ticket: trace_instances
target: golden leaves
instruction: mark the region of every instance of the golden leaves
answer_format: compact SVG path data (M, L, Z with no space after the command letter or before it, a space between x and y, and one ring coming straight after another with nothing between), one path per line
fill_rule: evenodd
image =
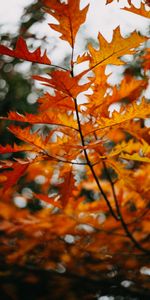
M143 208L149 203L150 190L148 180L150 156L149 135L149 129L145 127L144 119L150 116L149 101L140 98L142 93L147 88L148 82L147 70L149 70L149 50L140 56L140 60L135 61L142 68L138 75L134 72L129 72L129 68L122 74L123 78L116 87L109 84L106 68L108 64L121 65L126 63L121 60L122 55L135 53L138 46L147 39L136 32L125 38L121 36L119 28L115 29L113 39L109 44L100 33L98 37L99 48L95 49L90 43L88 47L89 53L80 54L74 62L74 47L76 36L86 17L88 6L80 11L80 1L67 0L68 2L52 0L42 0L47 11L55 18L58 24L51 24L52 28L61 34L61 38L71 45L72 51L68 68L58 66L46 75L33 75L34 79L38 80L47 87L52 89L52 95L47 92L37 100L38 106L38 112L34 114L11 112L5 117L1 117L1 120L15 121L15 125L9 127L10 131L25 144L0 146L0 153L4 159L1 163L0 185L4 200L8 199L5 192L9 190L13 197L17 182L19 194L23 195L23 187L29 186L31 197L21 196L30 201L39 200L43 206L43 201L48 204L49 209L41 209L34 219L20 221L23 231L32 241L29 247L25 239L19 242L20 248L18 252L9 256L9 261L14 261L33 251L36 247L40 236L43 245L47 240L49 247L54 236L58 238L54 247L55 253L59 241L63 239L63 234L71 233L77 236L77 244L79 236L85 247L85 242L81 235L87 235L88 230L93 232L102 228L110 232L123 228L129 239L131 236L123 220L132 220L133 215L137 217L138 213L131 210L133 203L135 210ZM44 52L42 56L40 48L30 53L24 40L19 37L15 50L11 50L4 46L0 47L1 53L18 58L40 63L52 65ZM89 69L76 75L73 63L78 63L89 61ZM96 239L86 246L86 250L100 252ZM119 102L120 111L109 114L110 105ZM95 76L88 78L83 76L91 70ZM120 249L121 240L118 236L116 245ZM75 247L71 253L79 253L79 247ZM9 224L5 223L4 228L9 231ZM89 226L87 231L83 228L84 223ZM103 240L99 238L99 245L102 246ZM141 15L145 14L143 4ZM147 235L147 226L145 222L145 231ZM145 170L145 175L143 166L146 161ZM114 221L110 214L119 222ZM100 212L102 216L102 222L99 216ZM107 0L107 4L114 1ZM28 123L30 127L23 127ZM67 251L63 249L65 257ZM10 160L5 159L7 154ZM25 175L22 181L18 180ZM30 230L31 222L33 231ZM136 10L131 7L132 12ZM120 214L123 209L123 216ZM44 254L49 255L49 251ZM142 188L138 186L142 184Z

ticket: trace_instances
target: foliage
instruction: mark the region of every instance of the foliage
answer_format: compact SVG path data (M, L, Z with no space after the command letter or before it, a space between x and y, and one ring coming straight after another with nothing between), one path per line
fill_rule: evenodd
M7 145L0 145L1 163L1 172L0 176L1 190L0 216L2 221L0 229L7 235L1 238L2 245L1 250L5 259L11 264L20 260L21 264L39 264L46 269L57 269L59 262L64 266L77 270L74 263L75 257L84 262L87 255L100 260L113 258L115 264L118 258L115 253L132 253L133 249L149 255L149 223L150 217L148 213L150 193L149 183L150 175L150 157L149 130L146 126L145 120L150 116L150 109L149 102L144 93L148 86L149 64L149 51L148 47L139 48L142 43L147 41L147 37L142 36L135 31L128 37L122 37L119 27L115 29L112 40L109 44L99 32L98 39L98 46L97 50L90 42L87 52L83 53L76 58L74 52L76 37L81 25L85 22L88 6L80 10L80 0L70 0L66 3L54 0L42 0L44 10L57 20L58 24L50 24L51 28L61 34L59 38L69 43L72 50L70 61L70 68L54 65L46 52L42 53L40 47L33 52L28 48L24 39L19 37L14 50L1 44L0 53L2 54L48 66L48 72L46 76L34 75L32 79L40 81L47 88L47 92L38 99L38 112L21 114L15 111L10 111L7 116L1 116L1 121L11 121L8 130L21 140L21 144ZM124 65L124 72L122 79L118 85L110 85L109 80L110 74L106 76L106 68L109 64L117 66ZM38 200L44 208L33 214L26 209L20 210L11 204L17 197L29 203ZM130 55L138 61L141 72L137 76L122 56ZM132 13L138 13L146 18L149 14L142 3L139 9L132 4L128 10ZM110 106L115 104L119 106L119 111L110 112ZM9 248L7 243L17 234L18 238ZM129 257L126 262L128 267L137 262ZM84 101L79 101L82 95ZM101 265L97 264L100 272ZM108 5L113 1L106 1ZM79 65L81 71L77 72Z

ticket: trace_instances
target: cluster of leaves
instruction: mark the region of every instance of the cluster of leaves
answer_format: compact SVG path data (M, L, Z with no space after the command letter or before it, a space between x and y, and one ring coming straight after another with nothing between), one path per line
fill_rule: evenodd
M109 44L99 32L98 39L99 46L96 50L90 42L88 46L88 51L76 57L74 52L76 37L81 25L85 22L88 6L80 10L80 1L68 0L66 3L54 0L42 0L45 11L57 20L58 24L50 24L51 28L61 34L60 38L69 43L71 49L70 68L54 65L48 57L46 52L42 53L40 48L30 52L24 39L19 37L14 50L2 45L0 47L0 54L49 66L49 73L45 76L33 75L34 79L39 81L51 91L44 94L37 100L39 111L35 114L26 113L22 115L15 111L10 111L7 116L1 116L1 122L6 120L13 122L7 129L21 140L21 144L0 146L1 162L1 169L0 180L1 206L0 213L2 222L0 230L5 232L6 236L1 238L2 244L2 252L8 262L16 262L20 258L22 263L34 261L37 252L42 247L41 253L42 267L56 269L59 261L72 268L75 257L86 258L87 254L93 255L95 259L109 258L116 252L126 252L126 246L131 254L133 247L149 255L149 222L150 190L149 186L150 172L150 160L149 129L145 125L145 121L150 115L149 100L143 95L148 86L149 64L149 49L145 47L141 53L139 47L142 43L147 41L147 37L142 36L135 31L128 37L122 38L119 27L115 29L112 40ZM38 199L42 204L47 203L47 207L33 215L26 210L19 211L6 202L14 201L18 197L28 202ZM126 69L122 79L118 85L111 85L108 80L110 75L106 75L106 67L111 64L117 66L124 65ZM140 76L136 76L126 64L123 55L139 55L141 70ZM142 3L140 8L135 8L133 4L126 10L148 18L149 12ZM110 114L110 105L118 104L119 110ZM8 248L8 243L15 235L15 241ZM37 178L42 180L41 184L30 184L37 182ZM113 244L109 242L111 233ZM22 237L16 240L16 234ZM79 66L81 71L76 73ZM89 67L83 69L84 64Z

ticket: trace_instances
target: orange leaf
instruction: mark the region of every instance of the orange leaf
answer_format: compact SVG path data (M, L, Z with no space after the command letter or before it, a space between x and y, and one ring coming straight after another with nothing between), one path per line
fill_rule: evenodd
M31 128L29 127L27 127L23 129L17 126L12 125L8 128L9 130L9 131L13 133L16 136L23 141L28 143L32 145L38 149L43 151L45 150L45 146L44 141L41 136L38 135L37 132L31 133Z
M90 82L82 85L79 85L78 83L82 77L86 72L87 71L85 71L74 77L71 76L70 71L64 71L56 70L49 74L51 78L46 78L39 76L33 76L34 79L44 82L44 85L49 86L59 91L60 91L66 95L75 98L80 93L86 90L90 87L91 83Z
M11 145L7 144L7 145L3 147L3 146L0 145L0 154L13 153L18 152L33 151L33 148L31 146L27 145L18 145L14 144L13 147Z
M84 9L80 10L79 5L80 7L80 0L68 0L68 3L62 3L58 1L54 0L43 0L43 2L46 7L46 11L54 17L59 23L60 24L48 24L52 27L51 28L61 33L61 39L68 41L72 48L74 47L75 38L78 31L80 27L85 21L86 16L88 9L88 4Z
M41 111L50 110L53 108L59 107L59 110L66 112L66 111L70 110L74 111L75 110L74 103L70 97L66 95L64 95L60 92L59 91L55 91L55 95L53 96L48 93L44 94L43 96L38 99L39 106L39 110Z
M140 8L137 8L133 5L132 4L130 8L124 8L122 9L132 13L137 14L144 17L149 18L150 16L150 10L146 10L146 8L144 4L145 3L141 3L141 4Z
M9 112L7 117L0 117L0 119L6 120L10 120L14 121L27 123L32 124L50 124L54 125L63 126L76 129L76 123L73 119L71 115L70 116L66 116L68 115L64 113L59 113L59 107L58 105L57 110L47 110L47 112L42 113L38 115L29 114L27 113L24 115L18 113L13 111L11 112ZM57 111L58 113L55 112Z

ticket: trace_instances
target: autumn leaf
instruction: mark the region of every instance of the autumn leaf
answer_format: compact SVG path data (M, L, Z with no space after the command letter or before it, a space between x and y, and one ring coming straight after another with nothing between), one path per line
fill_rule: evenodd
M52 205L53 206L57 208L60 208L61 210L62 206L61 204L60 201L56 201L58 200L53 197L50 197L46 195L42 194L38 194L34 193L34 195L36 198L45 202Z
M125 76L119 85L112 87L111 88L111 95L107 94L106 95L106 90L109 86L106 82L107 78L108 77L104 76L100 79L105 79L104 83L99 84L101 85L96 86L93 88L94 92L91 98L94 99L94 105L89 102L89 104L87 104L88 109L89 108L88 112L92 114L94 109L94 113L96 116L96 112L102 116L104 117L108 117L109 113L109 106L114 103L127 101L131 102L138 98L143 91L145 89L146 89L148 83L147 80L138 80L131 76ZM100 87L100 92L99 90ZM97 88L97 93L96 91Z
M74 104L70 96L64 95L58 91L55 91L55 95L51 95L48 93L47 93L40 97L37 101L39 105L38 109L43 112L44 111L55 109L58 107L59 107L59 110L63 111L61 112L71 111L69 110L74 111L75 109Z
M39 48L32 52L29 51L27 47L26 43L22 37L19 37L17 41L15 50L12 50L7 47L3 45L0 45L0 54L7 55L9 56L18 58L23 60L30 61L35 63L46 64L50 65L51 63L49 59L46 54L46 50L42 56L41 52L40 48Z
M135 102L126 106L125 109L121 109L121 111L119 112L114 111L111 118L100 118L100 120L97 120L97 123L101 126L98 128L104 128L114 126L122 123L133 119L135 118L139 118L143 119L147 118L150 114L150 107L148 102L147 102L143 99L140 104L138 104Z
M108 156L111 157L117 155L121 153L121 155L120 157L126 153L130 155L130 154L134 154L134 152L139 153L140 151L142 157L146 156L150 154L150 147L148 143L142 139L139 141L135 141L131 139L128 142L124 141L123 141L119 144L115 146L109 154Z
M38 115L31 114L25 113L25 115L12 111L13 112L9 112L7 117L0 117L0 119L5 120L10 120L14 121L27 123L32 124L50 124L55 125L68 127L74 129L76 129L76 123L73 119L71 115L69 116L63 113L63 114L59 112L59 107L56 109L58 110L49 110ZM57 114L56 115L56 111L59 113Z
M146 37L140 36L137 32L133 32L129 37L123 38L120 33L119 27L114 30L113 40L109 43L105 40L101 34L99 32L98 39L100 48L97 50L93 48L92 44L89 44L88 47L91 57L90 60L90 67L93 68L100 65L106 65L108 64L121 65L125 63L120 59L122 55L129 54L133 54L136 50L132 49L137 47L147 39Z
M62 3L58 1L54 0L43 0L43 3L46 7L46 11L54 17L59 23L60 24L49 24L51 28L61 33L61 39L62 39L68 42L71 46L73 49L74 46L76 35L80 27L85 21L85 20L89 5L87 5L84 9L80 10L80 0L76 0L76 1L72 0L68 0L68 3Z
M31 133L31 128L29 127L27 127L23 129L17 126L12 125L8 128L10 132L11 132L16 136L23 141L28 143L32 145L36 149L40 151L44 151L45 150L45 146L44 141L41 136L37 135L37 132Z
M144 54L144 56L143 54L141 58L143 61L142 65L143 65L145 71L150 70L150 50L148 47L148 50L147 48Z
M58 185L60 196L59 200L62 204L62 206L64 209L69 202L71 196L72 197L75 181L74 178L72 171L72 168L71 168L67 170L67 167L66 170L62 173L61 178L62 176L63 181L62 183Z
M126 153L122 153L121 155L120 153L120 158L127 159L125 160L130 160L142 162L150 163L150 158L148 157L141 156L137 153L135 153L131 155L130 155Z
M140 8L135 7L133 4L132 4L130 8L125 7L124 9L123 7L123 10L136 14L137 14L146 18L150 18L150 10L146 10L145 7L144 3L141 3L141 4Z
M87 90L91 85L91 82L86 83L81 85L79 85L79 82L83 76L86 72L87 71L85 71L74 77L71 76L70 71L67 71L57 70L48 75L51 77L49 78L45 78L41 76L36 76L38 75L33 76L33 78L42 82L44 82L44 83L45 86L49 86L63 93L64 94L73 98L76 98L78 94L82 92Z
M5 146L1 146L0 144L0 154L12 153L19 152L33 151L33 148L28 145L19 145L15 144L12 146L8 144Z
M9 168L8 169L10 170L3 171L2 176L6 178L5 179L1 193L2 193L3 196L3 192L4 193L9 189L15 185L16 185L21 176L24 174L27 169L29 165L29 163L20 164L19 162L13 162Z

